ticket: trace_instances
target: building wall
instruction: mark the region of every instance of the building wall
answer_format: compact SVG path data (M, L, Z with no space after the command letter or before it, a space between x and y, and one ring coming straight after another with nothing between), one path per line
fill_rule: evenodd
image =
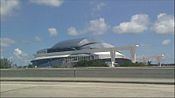
M48 59L44 59L31 62L38 67L51 67L56 66L62 68L69 67L73 67L74 64L79 61L83 60L87 60L87 61L96 59L100 59L99 56L96 55L92 56L77 56L61 58ZM131 60L127 59L121 58L117 58L115 59L117 64L122 64L127 61L127 62ZM104 58L106 59L101 59L101 60L106 62L108 65L111 61L111 59L109 58Z

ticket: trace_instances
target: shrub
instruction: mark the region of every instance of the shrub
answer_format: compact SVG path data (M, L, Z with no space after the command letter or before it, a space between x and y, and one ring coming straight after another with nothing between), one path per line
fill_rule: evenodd
M35 68L35 65L31 64L30 65L29 63L28 68Z
M100 60L91 60L89 61L84 60L80 61L74 64L73 67L108 67L108 66L104 61Z
M138 67L147 66L147 65L141 62L131 63L133 62L126 62L122 64L119 66L124 67Z

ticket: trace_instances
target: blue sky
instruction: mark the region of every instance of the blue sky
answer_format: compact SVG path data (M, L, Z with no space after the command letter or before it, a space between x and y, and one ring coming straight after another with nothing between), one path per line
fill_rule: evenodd
M132 44L139 44L140 46L137 50L138 57L147 56L159 55L163 53L165 56L163 60L164 63L174 63L174 9L174 0L1 0L1 53L1 57L9 58L13 61L19 65L26 64L33 58L33 54L38 50L51 47L56 43L63 40L85 37L93 38L102 41L110 43L116 46L124 46Z

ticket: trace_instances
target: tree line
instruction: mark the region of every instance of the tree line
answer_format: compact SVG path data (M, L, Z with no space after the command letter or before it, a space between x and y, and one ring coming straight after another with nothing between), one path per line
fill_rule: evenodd
M0 66L1 70L3 68L10 68L14 65L13 64L11 61L6 58L0 58Z

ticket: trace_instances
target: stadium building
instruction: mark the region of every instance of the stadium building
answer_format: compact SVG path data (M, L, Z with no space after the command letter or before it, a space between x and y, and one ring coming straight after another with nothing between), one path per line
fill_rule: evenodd
M82 39L76 39L63 41L56 44L53 47L46 49L39 50L35 55L35 58L31 62L38 67L51 67L57 65L59 65L59 67L73 67L74 64L79 61L84 60L96 60L96 59L105 61L110 66L112 58L114 58L113 63L120 64L124 63L126 61L130 61L129 59L125 58L123 54L117 50L113 51L110 50L115 48L114 46L110 44L89 39L85 38L80 38Z

